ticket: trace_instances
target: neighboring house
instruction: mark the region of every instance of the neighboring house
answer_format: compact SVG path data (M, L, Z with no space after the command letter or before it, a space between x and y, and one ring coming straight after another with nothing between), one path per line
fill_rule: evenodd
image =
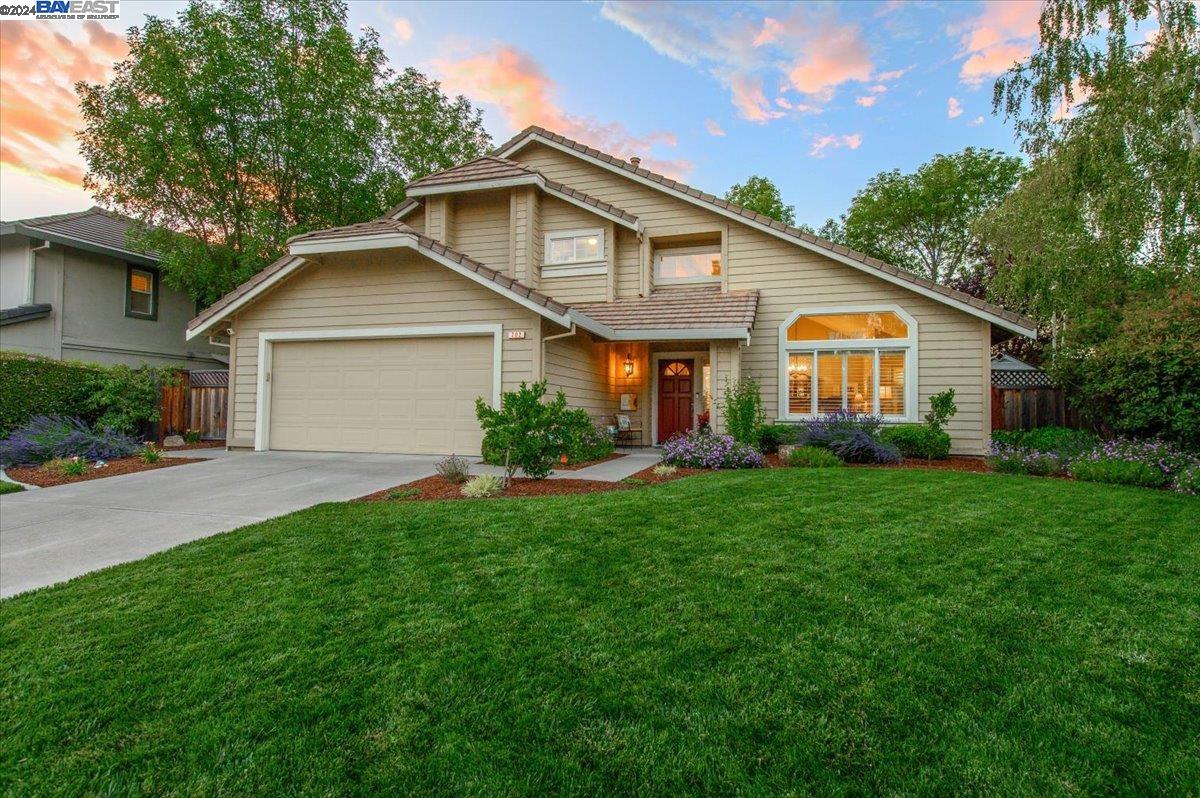
M0 223L0 348L67 360L136 366L142 364L208 368L221 367L228 361L227 349L209 344L204 337L189 342L185 337L186 322L195 314L196 304L185 294L162 285L155 253L132 252L125 239L132 220L94 206L87 211Z
M488 156L411 183L406 201L377 221L303 234L289 241L289 253L190 322L189 337L221 332L232 336L229 444L234 447L359 452L478 453L481 439L472 404L478 395L495 404L503 391L542 378L602 424L628 414L653 443L694 427L705 410L718 431L725 427L719 404L726 387L741 376L757 379L768 419L788 422L839 409L879 413L892 421L918 421L936 392L954 388L959 411L949 425L955 453L982 455L990 433L990 351L993 343L1016 334L1034 336L1032 321L722 200L542 129L531 126Z

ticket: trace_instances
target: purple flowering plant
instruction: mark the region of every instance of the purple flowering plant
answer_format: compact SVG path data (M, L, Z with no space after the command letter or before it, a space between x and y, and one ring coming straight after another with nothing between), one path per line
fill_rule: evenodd
M761 468L764 463L762 454L751 446L739 442L729 435L717 434L707 431L694 431L672 437L663 446L663 458L665 462L682 467L692 468L725 469Z
M91 429L82 419L59 416L37 416L28 421L0 442L0 465L38 465L54 459L77 457L87 461L131 456L141 448L141 444L132 437L110 429Z
M842 409L804 422L797 437L797 444L804 446L814 446L827 449L846 462L857 463L876 463L891 464L901 462L900 451L893 445L879 439L885 423L881 417L869 414L856 414Z

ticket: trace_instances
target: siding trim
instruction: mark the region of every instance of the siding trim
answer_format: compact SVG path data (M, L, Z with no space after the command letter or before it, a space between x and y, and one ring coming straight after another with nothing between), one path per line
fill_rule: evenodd
M268 451L270 446L269 433L271 399L270 392L270 374L273 343L283 341L311 341L381 339L425 337L451 337L475 335L491 335L493 339L493 380L492 401L493 407L499 407L502 387L502 362L503 324L466 324L460 325L415 326L302 330L277 330L260 332L258 338L258 357L256 381L255 430L254 451Z

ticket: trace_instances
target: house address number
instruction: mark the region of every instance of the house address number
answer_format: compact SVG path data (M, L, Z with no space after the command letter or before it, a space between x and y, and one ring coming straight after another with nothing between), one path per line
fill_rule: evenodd
M509 330L507 333L507 338L510 340L521 340L526 338L527 330Z

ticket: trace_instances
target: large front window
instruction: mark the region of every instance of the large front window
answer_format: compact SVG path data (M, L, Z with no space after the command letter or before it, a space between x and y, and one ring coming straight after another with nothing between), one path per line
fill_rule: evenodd
M916 396L911 378L907 379L915 336L915 324L892 309L862 312L795 314L782 326L780 340L782 355L781 394L781 417L803 417L839 411L878 414L888 417L908 418L913 410L911 397Z
M661 284L707 282L720 281L722 265L720 247L700 246L660 250L655 256L655 282Z

